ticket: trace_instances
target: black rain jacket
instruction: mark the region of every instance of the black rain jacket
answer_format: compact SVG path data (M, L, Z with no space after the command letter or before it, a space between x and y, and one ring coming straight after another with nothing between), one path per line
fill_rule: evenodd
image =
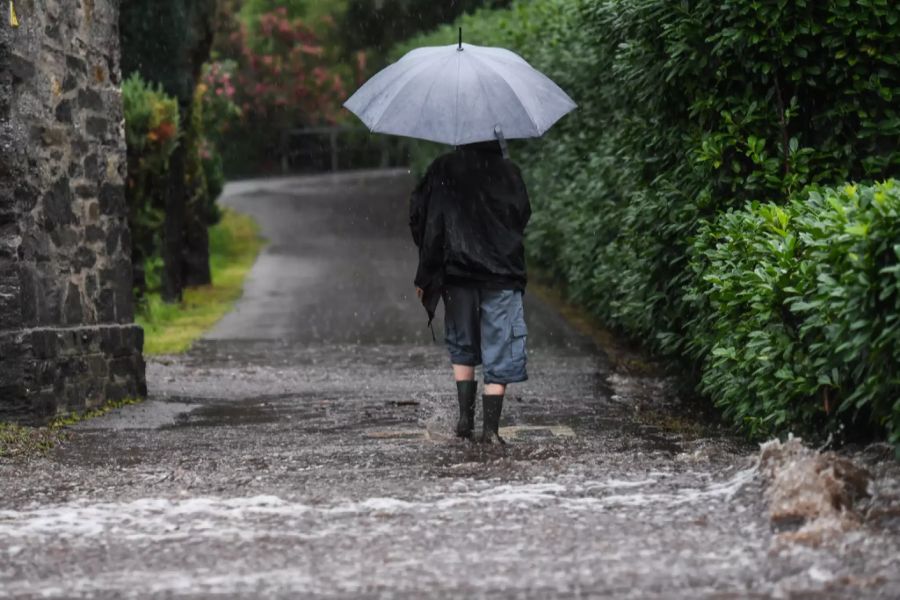
M423 302L431 322L445 284L498 289L524 289L527 283L524 247L524 231L531 214L529 199L520 169L511 161L503 157L500 145L495 141L460 146L454 151L436 159L412 194L410 201L410 226L414 242L419 249L419 263L414 284L425 291Z

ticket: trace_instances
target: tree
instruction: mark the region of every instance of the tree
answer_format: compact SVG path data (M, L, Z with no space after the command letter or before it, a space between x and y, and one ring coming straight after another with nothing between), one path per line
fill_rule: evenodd
M122 49L122 69L125 77L137 72L148 83L161 85L164 91L177 100L182 123L190 123L195 90L202 65L208 58L213 39L213 28L216 12L216 0L173 0L163 3L153 0L131 0L122 4L120 15L120 26ZM166 192L163 255L165 266L163 281L163 299L172 302L180 300L185 283L209 283L208 246L206 211L201 212L192 200L196 195L187 188L186 167L188 150L183 142L175 150L170 158L168 188Z

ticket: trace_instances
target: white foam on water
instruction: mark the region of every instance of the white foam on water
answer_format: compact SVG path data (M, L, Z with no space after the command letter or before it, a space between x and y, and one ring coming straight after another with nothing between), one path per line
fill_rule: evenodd
M39 587L39 595L45 597L70 597L74 594L81 595L103 592L115 592L122 597L140 598L156 594L178 595L204 593L232 593L242 591L250 592L262 586L272 589L289 589L300 593L313 590L316 580L311 573L305 573L299 569L283 569L263 571L218 573L186 570L149 571L114 571L95 574L89 577L67 576L63 578L42 580L37 587L34 582L12 582L0 590L0 598L6 595L33 594Z
M610 495L599 499L600 503L609 507L620 506L635 507L662 504L668 506L676 506L713 500L731 500L740 490L757 476L756 466L739 471L727 481L713 483L701 489L688 487L664 492L654 492Z
M350 502L338 505L332 508L323 508L317 509L327 514L356 514L372 512L377 513L395 513L408 512L412 510L416 507L417 503L386 497L376 497L367 499L357 502Z
M648 478L646 479L633 481L627 480L608 479L608 480L600 482L586 482L584 488L589 491L606 489L629 488L634 488L643 487L657 483L658 479L654 478Z
M42 539L63 538L81 540L106 536L135 538L174 539L193 535L208 538L253 538L273 534L308 538L321 536L329 516L352 516L364 519L371 516L430 515L470 510L474 507L492 505L501 509L546 506L570 511L601 510L616 507L676 506L719 499L728 501L756 475L756 469L747 469L737 473L727 481L713 483L701 488L684 487L657 492L641 490L656 483L655 479L624 481L613 479L568 487L559 483L506 484L471 490L458 489L419 500L378 497L320 505L292 502L271 495L233 498L202 497L178 499L148 498L126 502L92 503L85 500L54 506L0 511L0 539L9 546L22 541L29 543ZM305 518L316 523L314 530L295 531L283 525L296 523ZM634 492L602 495L603 490L634 490Z
M33 536L42 537L95 537L110 533L121 533L133 536L142 533L163 533L178 529L178 523L189 520L192 528L202 530L221 526L201 517L213 517L226 522L238 522L255 515L297 516L311 510L308 506L288 503L275 496L220 498L203 497L174 500L161 498L148 498L122 503L103 503L91 504L84 501L20 511L0 510L0 540L4 537L29 539Z

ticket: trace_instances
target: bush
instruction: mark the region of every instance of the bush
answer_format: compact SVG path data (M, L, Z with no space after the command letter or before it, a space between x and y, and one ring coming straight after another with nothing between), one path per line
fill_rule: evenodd
M322 44L332 25L326 20L315 26L290 14L285 6L267 12L253 12L247 22L242 22L240 14L233 14L227 39L217 42L217 60L206 67L206 79L212 76L240 111L240 118L227 132L227 143L221 147L224 154L226 172L232 175L255 172L259 168L270 171L278 168L282 135L287 130L304 126L336 123L341 113L341 104L346 97L345 82L350 76L350 68L338 63L334 50ZM270 2L254 2L254 11L264 9Z
M701 274L690 263L692 242L705 222L754 200L784 205L811 186L838 185L847 180L866 182L900 176L900 120L895 97L900 91L900 59L895 50L900 42L899 12L886 0L847 2L713 0L539 0L515 2L509 11L483 11L460 20L471 43L506 46L520 54L566 89L580 106L543 139L513 148L528 178L535 213L528 234L530 260L558 276L574 297L611 325L670 356L689 356L707 364L692 330L700 316L695 298ZM764 425L739 419L753 433L791 428L794 417L812 423L799 408ZM407 42L395 55L415 46L447 44L454 39L456 24ZM433 158L434 148L417 145L416 165ZM823 404L819 397L807 406L810 416ZM762 371L758 385L768 384Z
M139 294L143 293L147 286L146 263L161 268L159 260L153 260L161 244L168 176L169 159L179 144L181 136L179 110L176 100L165 94L159 86L147 85L138 74L134 74L123 83L122 90L125 120L125 133L127 148L127 197L129 212L129 223L132 241L132 259L135 270L135 283ZM156 274L151 274L149 279L156 281Z
M696 316L689 325L689 349L703 363L701 387L738 424L757 435L769 435L793 423L810 431L831 431L843 424L866 421L889 430L895 443L900 441L900 260L900 183L890 181L874 186L827 188L798 198L786 206L753 203L743 210L727 212L703 228L694 243L690 269L694 277L686 299Z
M691 315L682 297L691 275L685 269L689 243L703 219L751 200L785 201L808 185L893 176L900 172L900 158L895 141L900 123L888 91L900 85L894 48L899 35L888 23L896 12L884 5L869 8L805 3L632 0L628 2L582 1L577 12L594 46L592 77L570 81L577 101L593 96L586 108L595 114L563 125L561 145L577 148L561 157L578 163L568 168L554 159L545 173L574 173L576 185L541 184L550 201L568 199L536 226L556 251L550 258L561 261L577 295L608 320L667 352L683 352L684 326ZM583 152L585 138L595 146ZM610 225L597 228L600 217Z

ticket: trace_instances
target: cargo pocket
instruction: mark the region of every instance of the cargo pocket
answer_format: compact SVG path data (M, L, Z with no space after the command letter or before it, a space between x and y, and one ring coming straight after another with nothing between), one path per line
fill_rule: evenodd
M510 344L511 348L512 359L517 362L523 361L526 356L527 328L524 322L513 324L511 335L512 339Z

